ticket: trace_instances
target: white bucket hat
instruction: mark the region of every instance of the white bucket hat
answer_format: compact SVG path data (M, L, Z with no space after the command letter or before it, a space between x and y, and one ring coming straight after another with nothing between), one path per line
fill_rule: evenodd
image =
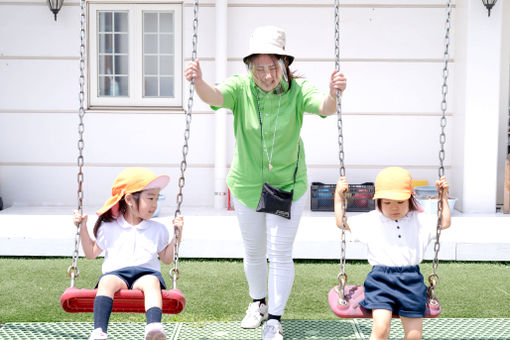
M273 26L262 26L255 29L250 37L248 54L243 58L243 62L246 64L249 57L255 54L274 54L287 56L289 61L289 65L293 63L294 57L285 51L286 38L286 34L283 29Z

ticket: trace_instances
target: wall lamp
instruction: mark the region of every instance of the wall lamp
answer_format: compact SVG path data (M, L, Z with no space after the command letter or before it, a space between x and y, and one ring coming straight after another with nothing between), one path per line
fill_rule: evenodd
M496 4L497 0L482 0L483 3L486 8L487 8L488 12L488 16L490 17L490 13L493 6Z
M54 15L55 22L57 19L57 14L60 10L63 4L63 1L65 0L48 0L48 5L51 11Z

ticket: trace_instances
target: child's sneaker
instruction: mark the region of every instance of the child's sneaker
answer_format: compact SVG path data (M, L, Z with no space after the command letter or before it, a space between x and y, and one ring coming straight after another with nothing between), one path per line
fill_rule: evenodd
M259 301L250 303L246 312L246 316L242 319L241 326L243 328L255 328L259 327L262 321L267 319L268 315L268 309L266 304L263 304Z
M274 319L270 319L264 324L263 331L263 340L283 340L283 330L281 324L278 320Z
M145 340L165 340L167 339L162 325L160 322L154 322L145 326Z
M101 328L97 328L93 330L89 338L89 340L103 340L108 339L107 334L108 333L103 332Z

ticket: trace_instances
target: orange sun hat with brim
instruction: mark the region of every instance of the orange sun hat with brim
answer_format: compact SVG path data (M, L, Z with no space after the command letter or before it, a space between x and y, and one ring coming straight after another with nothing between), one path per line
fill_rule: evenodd
M375 193L373 199L388 199L401 201L409 199L413 193L412 182L412 177L408 171L400 167L389 167L384 169L377 175L375 185Z
M119 201L127 194L157 188L163 189L169 182L170 178L166 175L157 176L154 172L146 168L136 167L124 169L117 177L112 187L112 195L105 203L102 208L96 211L96 215L102 215L112 208L112 214L114 217L118 216L119 211Z

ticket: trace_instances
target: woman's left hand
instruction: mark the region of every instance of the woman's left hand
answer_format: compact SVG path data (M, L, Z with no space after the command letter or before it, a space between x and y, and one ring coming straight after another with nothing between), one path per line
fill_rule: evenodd
M336 90L340 90L342 92L346 89L347 81L347 80L341 72L334 70L330 78L330 86L329 84L330 89L330 93L331 97L336 98Z

